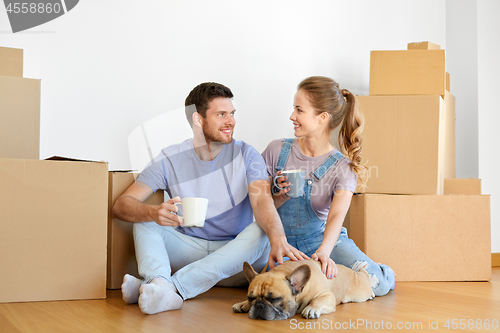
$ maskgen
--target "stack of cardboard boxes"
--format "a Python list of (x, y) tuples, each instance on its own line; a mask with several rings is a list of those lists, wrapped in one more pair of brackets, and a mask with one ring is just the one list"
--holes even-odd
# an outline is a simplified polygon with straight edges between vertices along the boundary
[(353, 197), (349, 217), (349, 235), (371, 259), (391, 266), (397, 274), (397, 281), (454, 281), (491, 280), (491, 252), (489, 196), (481, 195), (480, 179), (455, 179), (455, 98), (449, 93), (449, 75), (445, 71), (445, 51), (434, 43), (409, 43), (408, 50), (394, 51), (372, 51), (370, 69), (370, 96), (358, 96), (359, 106), (365, 117), (363, 156), (369, 170), (366, 186), (358, 184), (357, 192), (362, 193)]
[(3, 286), (0, 290), (0, 302), (16, 302), (106, 298), (106, 245), (108, 178), (107, 163), (78, 161), (59, 158), (39, 161), (40, 119), (40, 80), (23, 78), (23, 50), (0, 47), (0, 169), (2, 173), (2, 183), (0, 187), (0, 282)]

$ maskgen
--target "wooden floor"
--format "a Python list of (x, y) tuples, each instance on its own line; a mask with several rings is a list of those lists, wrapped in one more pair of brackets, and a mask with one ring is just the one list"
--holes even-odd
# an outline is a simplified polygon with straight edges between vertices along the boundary
[(144, 332), (252, 332), (333, 331), (342, 328), (354, 331), (379, 331), (389, 329), (407, 331), (431, 331), (428, 327), (437, 328), (441, 331), (500, 332), (500, 267), (493, 268), (491, 282), (398, 282), (395, 289), (385, 296), (363, 303), (352, 303), (339, 305), (335, 313), (324, 315), (316, 320), (306, 320), (297, 315), (290, 320), (274, 321), (252, 320), (245, 314), (236, 314), (231, 311), (232, 304), (244, 300), (246, 296), (246, 290), (231, 288), (214, 288), (208, 292), (184, 303), (181, 310), (161, 313), (156, 315), (144, 315), (136, 305), (127, 305), (122, 301), (120, 290), (108, 291), (106, 300), (44, 302), (0, 304), (0, 333), (23, 332), (129, 332), (133, 333)]

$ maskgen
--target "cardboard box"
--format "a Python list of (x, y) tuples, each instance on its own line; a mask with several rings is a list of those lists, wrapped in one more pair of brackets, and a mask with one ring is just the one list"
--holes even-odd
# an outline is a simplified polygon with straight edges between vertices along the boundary
[(364, 136), (362, 157), (369, 169), (368, 180), (365, 188), (358, 186), (357, 192), (364, 193), (411, 194), (443, 194), (444, 178), (455, 178), (455, 120), (454, 97), (447, 92), (444, 99), (438, 95), (402, 96), (357, 96), (359, 107), (365, 118)]
[(418, 42), (408, 43), (407, 49), (410, 50), (439, 50), (440, 48), (440, 46), (431, 42), (425, 41), (427, 42)]
[(0, 290), (0, 302), (19, 302), (87, 299), (100, 299), (106, 297), (106, 285), (107, 197), (108, 187), (107, 162), (89, 162), (15, 159), (0, 159), (0, 168), (3, 180), (0, 189), (0, 265), (1, 269), (0, 282), (3, 286)]
[(476, 195), (481, 195), (481, 179), (476, 179), (471, 178), (469, 179), (445, 179), (444, 184), (444, 194), (447, 195), (451, 194)]
[(350, 237), (372, 260), (389, 265), (397, 273), (396, 281), (487, 281), (491, 279), (490, 197), (481, 195), (386, 195), (365, 194), (353, 196), (350, 211)]
[(40, 121), (40, 80), (34, 79), (27, 79), (19, 77), (4, 76), (0, 76), (0, 158), (39, 159)]
[(451, 91), (450, 88), (450, 75), (447, 71), (446, 74), (446, 90), (450, 92)]
[(439, 95), (444, 96), (446, 88), (445, 55), (445, 50), (400, 50), (398, 51), (372, 51), (370, 65), (370, 80), (369, 95)]
[[(123, 221), (111, 216), (111, 210), (117, 198), (134, 182), (137, 175), (126, 171), (115, 171), (109, 172), (108, 221), (108, 245), (107, 278), (106, 289), (120, 289), (123, 281), (123, 275), (128, 274), (139, 277), (135, 255), (133, 232), (133, 223)], [(149, 204), (160, 205), (163, 201), (163, 191), (158, 191), (145, 202)]]
[(0, 75), (7, 76), (23, 77), (23, 49), (18, 49), (12, 48), (0, 47)]

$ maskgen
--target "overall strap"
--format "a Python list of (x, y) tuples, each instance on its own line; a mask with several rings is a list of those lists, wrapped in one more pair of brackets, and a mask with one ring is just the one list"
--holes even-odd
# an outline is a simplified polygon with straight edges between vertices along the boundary
[(331, 155), (313, 172), (313, 174), (319, 182), (319, 180), (327, 173), (329, 169), (330, 169), (339, 161), (344, 158), (345, 158), (344, 155), (339, 152), (336, 153)]
[(283, 171), (287, 162), (292, 146), (293, 140), (295, 139), (291, 138), (289, 139), (285, 139), (282, 145), (282, 146), (279, 157), (276, 167), (275, 166), (276, 171)]

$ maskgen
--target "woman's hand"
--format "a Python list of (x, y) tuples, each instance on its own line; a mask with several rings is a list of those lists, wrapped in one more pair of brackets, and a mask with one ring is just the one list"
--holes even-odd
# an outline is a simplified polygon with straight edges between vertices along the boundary
[[(287, 183), (288, 177), (284, 176), (282, 176), (282, 172), (278, 171), (277, 175), (278, 177), (276, 183), (278, 184), (279, 188), (283, 188), (278, 192), (273, 194), (273, 198), (275, 205), (276, 208), (278, 208), (282, 205), (288, 200), (291, 198), (287, 196), (286, 197), (286, 193), (290, 191), (290, 188), (288, 187), (290, 184), (288, 181)], [(273, 179), (271, 179), (272, 186), (275, 187), (274, 184)]]
[(315, 252), (311, 257), (313, 259), (317, 261), (320, 261), (321, 265), (321, 269), (328, 279), (331, 279), (337, 276), (337, 267), (335, 263), (330, 257), (325, 254), (319, 252)]

